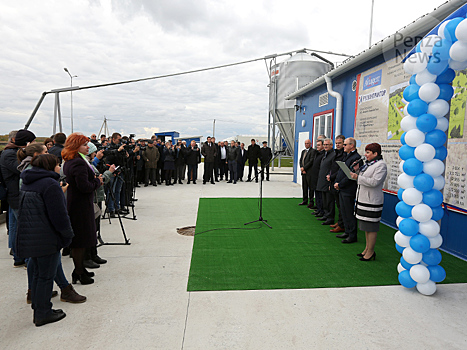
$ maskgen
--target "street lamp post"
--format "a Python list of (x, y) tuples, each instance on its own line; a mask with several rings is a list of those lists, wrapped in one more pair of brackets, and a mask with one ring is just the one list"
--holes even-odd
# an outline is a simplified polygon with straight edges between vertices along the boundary
[[(71, 133), (73, 133), (73, 102), (72, 91), (70, 91), (71, 101)], [(71, 75), (71, 74), (67, 68), (65, 66), (64, 71), (67, 72), (70, 77), (71, 80), (70, 87), (73, 87), (73, 78), (77, 77), (77, 75)]]

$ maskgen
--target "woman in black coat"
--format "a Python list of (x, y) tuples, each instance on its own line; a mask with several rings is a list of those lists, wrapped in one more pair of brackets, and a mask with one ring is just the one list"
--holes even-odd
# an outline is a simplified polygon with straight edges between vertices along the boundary
[(164, 164), (165, 178), (166, 184), (167, 186), (172, 185), (173, 185), (172, 180), (172, 176), (173, 172), (175, 169), (175, 160), (176, 156), (175, 152), (174, 147), (170, 142), (167, 142), (163, 152), (164, 156)]
[(73, 232), (69, 218), (67, 214), (65, 198), (58, 181), (60, 169), (58, 158), (54, 155), (43, 154), (34, 157), (31, 162), (32, 168), (23, 172), (21, 178), (23, 182), (18, 215), (18, 229), (16, 243), (18, 255), (23, 258), (30, 258), (29, 263), (34, 271), (31, 287), (32, 307), (34, 311), (33, 321), (37, 327), (63, 319), (67, 315), (61, 310), (52, 310), (51, 298), (54, 278), (56, 274), (60, 259), (60, 249), (70, 244), (73, 236)]
[(69, 185), (67, 192), (67, 208), (73, 230), (75, 235), (71, 243), (72, 255), (75, 268), (72, 274), (72, 279), (73, 283), (79, 281), (83, 284), (90, 284), (95, 281), (91, 278), (93, 273), (87, 272), (84, 267), (83, 263), (86, 249), (95, 247), (97, 243), (94, 209), (94, 196), (96, 189), (103, 183), (102, 176), (97, 177), (90, 165), (85, 159), (85, 155), (88, 153), (89, 149), (88, 143), (89, 139), (81, 133), (73, 133), (67, 139), (62, 154), (63, 159), (65, 162), (63, 166), (63, 172)]

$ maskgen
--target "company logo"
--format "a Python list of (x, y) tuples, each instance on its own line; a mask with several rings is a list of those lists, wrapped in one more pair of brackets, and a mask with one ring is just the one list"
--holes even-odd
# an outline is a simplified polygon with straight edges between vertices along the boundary
[(381, 69), (364, 77), (363, 84), (363, 90), (364, 90), (375, 87), (381, 85), (382, 71)]

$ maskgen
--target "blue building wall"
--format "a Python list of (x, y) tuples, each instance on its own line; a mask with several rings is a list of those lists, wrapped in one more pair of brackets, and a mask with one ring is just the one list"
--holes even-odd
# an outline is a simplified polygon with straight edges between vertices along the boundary
[[(398, 47), (390, 53), (386, 53), (366, 62), (358, 67), (332, 80), (334, 90), (340, 93), (343, 97), (342, 134), (349, 138), (354, 135), (355, 115), (355, 104), (356, 92), (352, 90), (352, 82), (357, 79), (357, 75), (370, 69), (391, 59), (405, 51), (406, 47)], [(441, 234), (443, 238), (443, 244), (441, 248), (446, 251), (467, 260), (467, 235), (463, 234), (467, 225), (467, 215), (452, 211), (445, 210), (445, 215), (442, 220), (441, 225)], [(298, 138), (300, 132), (310, 132), (310, 138), (312, 135), (313, 121), (313, 115), (322, 112), (329, 110), (335, 110), (336, 106), (336, 99), (329, 95), (329, 100), (328, 104), (322, 107), (318, 107), (318, 102), (319, 96), (327, 91), (326, 84), (323, 84), (301, 97), (302, 107), (305, 106), (305, 112), (301, 111), (297, 111), (296, 115), (295, 132), (295, 157), (299, 156), (298, 153)], [(396, 195), (389, 193), (384, 193), (384, 200), (385, 200), (382, 217), (382, 222), (392, 227), (396, 228), (396, 223), (397, 215), (395, 211), (395, 207), (399, 200)], [(329, 137), (335, 138), (335, 118), (334, 116), (333, 135), (326, 135)], [(294, 181), (297, 182), (297, 168), (294, 166)], [(306, 121), (305, 127), (302, 127), (302, 120)], [(294, 159), (294, 165), (296, 164), (296, 159)]]

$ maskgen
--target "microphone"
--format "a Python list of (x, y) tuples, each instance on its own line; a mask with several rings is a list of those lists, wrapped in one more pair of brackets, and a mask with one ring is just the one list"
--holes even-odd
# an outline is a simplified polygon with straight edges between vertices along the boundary
[(364, 161), (366, 160), (366, 157), (365, 156), (361, 156), (361, 158), (353, 162), (351, 166), (350, 165), (351, 170), (355, 165), (359, 164), (357, 165), (362, 166)]

